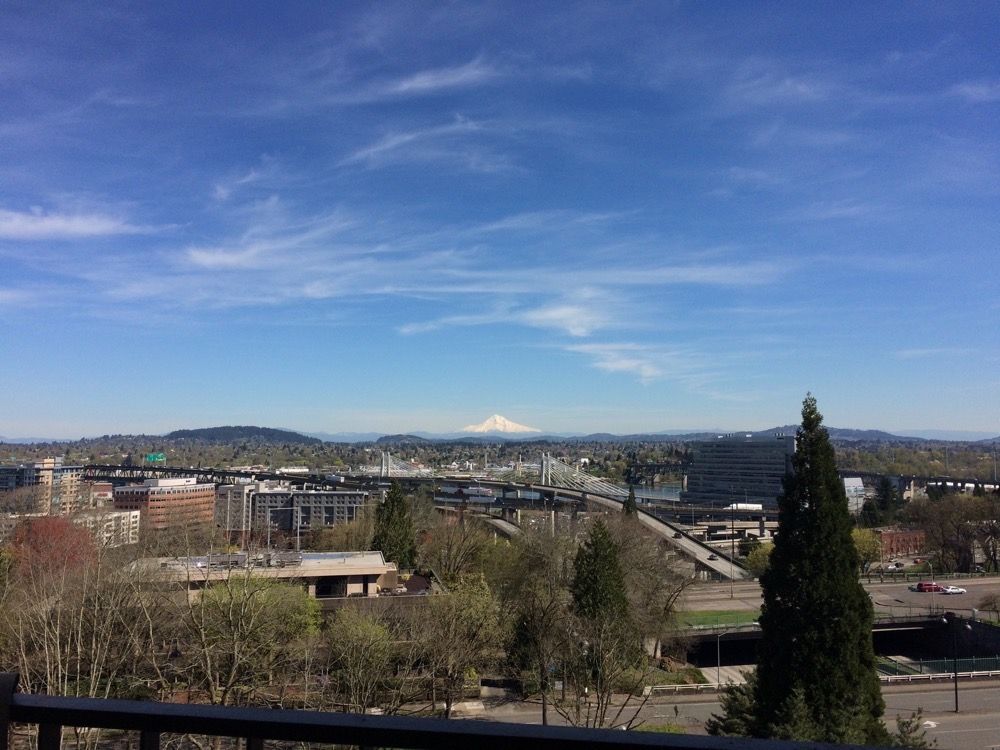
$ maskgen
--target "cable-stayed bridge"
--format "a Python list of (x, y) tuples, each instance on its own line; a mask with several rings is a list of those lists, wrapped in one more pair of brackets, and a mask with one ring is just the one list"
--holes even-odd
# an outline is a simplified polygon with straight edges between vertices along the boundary
[(433, 474), (433, 470), (394, 457), (387, 450), (380, 453), (380, 460), (378, 464), (371, 464), (358, 467), (354, 473), (362, 477), (375, 477), (385, 480), (396, 478), (406, 478), (429, 477)]

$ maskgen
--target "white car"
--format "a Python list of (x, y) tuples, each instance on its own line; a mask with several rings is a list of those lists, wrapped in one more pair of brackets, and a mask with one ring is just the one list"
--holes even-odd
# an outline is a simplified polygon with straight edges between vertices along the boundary
[(951, 585), (942, 587), (941, 593), (946, 594), (963, 594), (967, 593), (967, 589)]

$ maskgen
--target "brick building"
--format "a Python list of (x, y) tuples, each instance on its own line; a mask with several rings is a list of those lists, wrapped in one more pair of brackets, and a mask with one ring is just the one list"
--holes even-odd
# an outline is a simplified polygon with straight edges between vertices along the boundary
[(880, 542), (882, 562), (901, 556), (910, 556), (922, 552), (926, 543), (926, 536), (924, 530), (902, 529), (898, 527), (885, 527), (873, 529)]

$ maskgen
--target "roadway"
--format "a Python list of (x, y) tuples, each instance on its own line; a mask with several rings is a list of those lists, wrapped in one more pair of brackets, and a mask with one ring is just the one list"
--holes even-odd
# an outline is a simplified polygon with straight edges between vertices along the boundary
[[(890, 729), (895, 729), (895, 716), (908, 717), (917, 710), (922, 710), (925, 729), (930, 740), (937, 740), (939, 750), (986, 750), (1000, 746), (1000, 681), (960, 682), (959, 701), (961, 713), (954, 713), (954, 691), (951, 683), (908, 685), (883, 685), (882, 692), (886, 704), (885, 715)], [(716, 694), (659, 695), (641, 707), (638, 715), (647, 724), (679, 724), (687, 733), (704, 735), (704, 721), (721, 710)], [(518, 723), (541, 724), (540, 705), (534, 702), (487, 702), (483, 711), (477, 713), (477, 718)], [(564, 723), (556, 713), (550, 710), (550, 724)]]
[[(891, 614), (919, 614), (929, 611), (971, 611), (988, 594), (1000, 594), (1000, 577), (972, 577), (943, 581), (967, 589), (969, 593), (958, 595), (911, 592), (908, 587), (914, 582), (874, 581), (870, 584), (863, 579), (864, 588), (871, 594), (876, 613)], [(722, 583), (698, 583), (687, 588), (680, 604), (680, 609), (692, 611), (705, 611), (752, 610), (759, 608), (761, 601), (761, 591), (758, 581), (737, 581)]]
[[(686, 534), (682, 529), (658, 518), (640, 508), (636, 516), (640, 522), (655, 535), (677, 548), (700, 565), (716, 573), (725, 580), (749, 578), (751, 574), (738, 563), (733, 563), (727, 555)], [(533, 490), (555, 492), (562, 496), (572, 497), (621, 512), (622, 501), (591, 492), (572, 490), (554, 486), (533, 485)]]

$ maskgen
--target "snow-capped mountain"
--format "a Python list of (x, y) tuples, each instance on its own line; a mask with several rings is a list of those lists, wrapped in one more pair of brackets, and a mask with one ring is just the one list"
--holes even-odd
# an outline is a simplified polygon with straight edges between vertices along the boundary
[(541, 430), (513, 422), (498, 414), (494, 414), (483, 422), (479, 424), (467, 426), (460, 431), (464, 433), (537, 433)]

